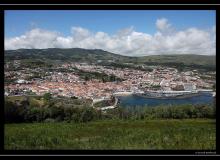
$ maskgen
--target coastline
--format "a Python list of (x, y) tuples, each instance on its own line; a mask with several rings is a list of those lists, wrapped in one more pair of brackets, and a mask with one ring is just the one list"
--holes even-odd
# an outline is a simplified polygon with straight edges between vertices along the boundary
[(120, 94), (114, 95), (115, 101), (115, 103), (111, 106), (106, 106), (99, 109), (103, 111), (109, 109), (113, 109), (117, 107), (120, 103), (121, 101), (120, 97), (124, 97), (135, 96), (144, 98), (148, 99), (163, 100), (173, 100), (177, 99), (175, 100), (196, 97), (200, 96), (204, 94), (213, 94), (213, 92), (201, 91), (197, 91), (195, 92), (184, 92), (186, 93), (182, 95), (170, 96), (163, 96), (159, 97), (155, 96), (149, 96), (145, 95), (142, 93), (138, 93), (130, 92), (129, 93), (130, 94), (126, 94), (128, 93), (127, 91), (125, 94)]
[[(149, 91), (144, 93), (140, 93), (130, 92), (128, 95), (127, 92), (124, 94), (117, 94), (114, 96), (118, 97), (123, 96), (127, 96), (131, 95), (138, 96), (151, 99), (177, 99), (188, 98), (196, 96), (199, 96), (203, 94), (204, 93), (209, 93), (213, 95), (213, 91), (211, 90), (198, 90), (194, 91), (161, 91), (163, 92), (157, 91)], [(146, 95), (147, 94), (149, 95)], [(173, 94), (175, 95), (172, 95)]]
[(111, 106), (102, 107), (101, 110), (103, 111), (108, 109), (112, 109), (116, 108), (119, 100), (116, 96), (115, 99), (115, 103)]

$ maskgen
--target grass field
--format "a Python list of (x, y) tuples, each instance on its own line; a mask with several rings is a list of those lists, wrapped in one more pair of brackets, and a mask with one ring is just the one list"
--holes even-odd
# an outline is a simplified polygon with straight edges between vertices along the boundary
[(137, 120), (133, 121), (117, 120), (108, 120), (85, 123), (39, 123), (7, 124), (5, 126), (5, 131), (4, 146), (6, 150), (15, 149), (28, 149), (32, 150), (37, 149), (99, 149), (144, 149), (148, 150), (153, 149), (169, 149), (173, 150), (194, 149), (201, 149), (203, 150), (216, 149), (216, 125), (215, 120), (205, 119), (170, 120)]

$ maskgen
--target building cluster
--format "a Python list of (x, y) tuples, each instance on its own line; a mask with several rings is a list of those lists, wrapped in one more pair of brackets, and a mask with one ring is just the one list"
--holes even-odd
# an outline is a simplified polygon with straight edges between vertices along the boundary
[[(171, 91), (184, 90), (188, 91), (203, 88), (212, 88), (212, 85), (215, 83), (214, 80), (205, 81), (199, 76), (201, 76), (197, 70), (190, 71), (184, 72), (178, 72), (176, 68), (162, 67), (154, 67), (152, 72), (128, 68), (117, 68), (102, 66), (94, 64), (80, 63), (67, 63), (57, 68), (61, 69), (65, 69), (70, 72), (54, 71), (44, 71), (40, 68), (33, 69), (27, 68), (23, 68), (22, 70), (14, 71), (11, 70), (7, 71), (8, 67), (6, 63), (5, 70), (5, 77), (9, 79), (14, 79), (13, 83), (5, 84), (5, 95), (18, 95), (34, 93), (38, 95), (42, 95), (49, 92), (53, 94), (54, 96), (59, 95), (73, 97), (96, 99), (104, 98), (108, 98), (117, 92), (139, 92), (155, 90)], [(101, 80), (94, 79), (86, 81), (79, 76), (74, 70), (75, 67), (79, 70), (90, 72), (97, 72), (104, 73), (108, 75), (114, 75), (120, 78), (124, 81), (105, 82), (104, 84)], [(38, 77), (30, 78), (34, 73), (44, 73), (42, 77)], [(18, 62), (14, 63), (17, 67)]]

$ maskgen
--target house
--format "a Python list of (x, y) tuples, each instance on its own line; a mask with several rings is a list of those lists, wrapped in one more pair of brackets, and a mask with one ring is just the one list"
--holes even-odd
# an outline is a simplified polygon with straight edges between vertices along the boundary
[(18, 82), (16, 83), (22, 84), (26, 82), (25, 80), (21, 79), (20, 79), (16, 81)]
[(190, 83), (184, 83), (183, 87), (184, 85), (184, 90), (187, 91), (189, 91), (196, 90), (196, 86), (194, 84)]

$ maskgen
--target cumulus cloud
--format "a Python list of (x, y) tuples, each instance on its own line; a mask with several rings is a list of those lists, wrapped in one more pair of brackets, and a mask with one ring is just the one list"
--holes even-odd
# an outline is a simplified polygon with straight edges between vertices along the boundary
[(214, 26), (208, 30), (204, 30), (192, 27), (184, 30), (179, 31), (175, 31), (170, 24), (166, 18), (161, 18), (156, 21), (157, 32), (154, 34), (149, 34), (141, 32), (136, 31), (134, 27), (130, 27), (120, 30), (113, 35), (100, 31), (96, 32), (92, 32), (86, 28), (78, 27), (72, 27), (70, 30), (70, 35), (65, 37), (60, 33), (55, 31), (51, 31), (45, 30), (38, 28), (33, 29), (18, 37), (8, 38), (5, 39), (5, 49), (8, 50), (23, 48), (33, 49), (34, 48), (42, 49), (47, 48), (74, 48), (97, 49), (101, 49), (122, 55), (133, 56), (155, 55), (158, 54), (197, 54), (210, 55), (216, 53), (215, 44), (216, 43), (215, 26)]
[(169, 24), (167, 19), (165, 18), (161, 18), (156, 21), (156, 26), (158, 30), (163, 31), (169, 29), (171, 26), (171, 24)]
[(82, 40), (90, 36), (90, 31), (81, 27), (72, 27), (71, 30), (72, 35), (73, 34), (75, 39), (80, 41), (81, 40)]
[(216, 26), (213, 26), (212, 29), (213, 32), (216, 33)]
[(58, 36), (59, 34), (56, 32), (49, 31), (36, 28), (37, 29), (33, 29), (25, 33), (25, 34), (18, 37), (16, 37), (8, 39), (5, 40), (5, 49), (10, 49), (27, 48), (47, 48), (54, 47), (55, 44)]

